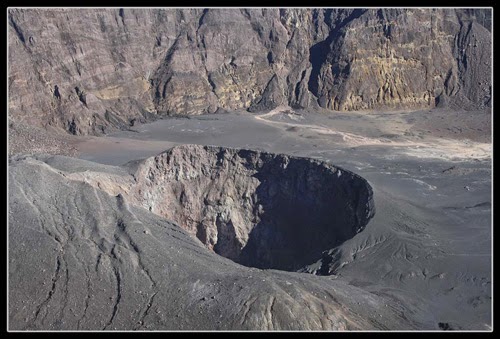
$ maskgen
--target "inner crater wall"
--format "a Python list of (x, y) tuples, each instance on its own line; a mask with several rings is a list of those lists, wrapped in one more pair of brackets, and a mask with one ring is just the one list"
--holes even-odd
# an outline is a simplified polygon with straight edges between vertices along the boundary
[(319, 258), (322, 251), (329, 249), (350, 238), (363, 229), (375, 212), (371, 188), (366, 180), (355, 174), (317, 160), (239, 149), (231, 149), (211, 146), (183, 145), (168, 150), (139, 164), (134, 175), (136, 182), (130, 192), (130, 198), (145, 208), (175, 222), (195, 236), (210, 249), (223, 256), (247, 266), (295, 271)]

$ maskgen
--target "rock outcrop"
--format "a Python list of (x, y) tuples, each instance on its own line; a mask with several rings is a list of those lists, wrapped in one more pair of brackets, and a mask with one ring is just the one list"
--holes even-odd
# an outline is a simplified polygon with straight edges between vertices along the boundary
[(42, 126), (52, 125), (73, 134), (101, 134), (112, 128), (127, 128), (135, 123), (166, 115), (186, 115), (211, 113), (223, 110), (247, 109), (254, 112), (286, 104), (296, 108), (320, 107), (335, 110), (394, 109), (413, 109), (452, 105), (467, 109), (478, 109), (491, 106), (491, 10), (485, 9), (166, 9), (117, 9), (10, 9), (8, 13), (9, 29), (9, 117), (20, 123)]

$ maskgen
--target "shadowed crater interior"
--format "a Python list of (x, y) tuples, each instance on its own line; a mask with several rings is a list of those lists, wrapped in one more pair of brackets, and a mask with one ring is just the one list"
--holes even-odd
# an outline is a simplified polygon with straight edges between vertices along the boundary
[(367, 181), (359, 176), (321, 161), (256, 151), (209, 146), (185, 145), (175, 147), (141, 163), (135, 173), (136, 183), (133, 194), (136, 201), (146, 208), (175, 222), (195, 236), (206, 246), (220, 255), (247, 266), (285, 270), (296, 270), (321, 258), (321, 253), (352, 237), (363, 229), (374, 214), (374, 207), (371, 188)]

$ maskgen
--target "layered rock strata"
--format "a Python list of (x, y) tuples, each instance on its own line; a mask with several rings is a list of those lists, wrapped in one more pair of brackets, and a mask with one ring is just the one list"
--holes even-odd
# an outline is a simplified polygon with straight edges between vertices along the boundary
[(271, 109), (281, 104), (287, 104), (295, 108), (314, 108), (319, 106), (333, 110), (412, 109), (451, 105), (466, 109), (480, 109), (491, 106), (491, 10), (486, 9), (148, 9), (8, 9), (9, 117), (21, 123), (42, 126), (52, 125), (73, 134), (103, 134), (111, 128), (126, 129), (137, 122), (150, 120), (167, 115), (190, 115), (240, 109), (256, 112)]

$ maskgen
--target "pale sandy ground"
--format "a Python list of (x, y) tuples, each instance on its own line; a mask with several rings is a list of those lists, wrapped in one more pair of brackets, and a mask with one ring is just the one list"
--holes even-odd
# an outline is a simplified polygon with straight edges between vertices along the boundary
[[(268, 113), (257, 115), (247, 115), (245, 120), (255, 119), (260, 123), (278, 128), (287, 132), (294, 132), (311, 139), (322, 139), (340, 149), (344, 148), (377, 146), (390, 150), (391, 154), (406, 155), (417, 158), (428, 159), (432, 158), (455, 161), (480, 160), (492, 159), (492, 143), (490, 139), (486, 142), (482, 141), (490, 138), (491, 122), (483, 123), (483, 130), (461, 136), (465, 133), (439, 135), (439, 131), (433, 130), (420, 123), (409, 123), (407, 116), (397, 112), (385, 113), (367, 112), (329, 113), (321, 115), (305, 112), (296, 112), (289, 107), (281, 106)], [(106, 154), (117, 156), (125, 150), (131, 155), (150, 156), (175, 145), (179, 143), (167, 135), (160, 137), (156, 135), (149, 139), (143, 137), (144, 133), (136, 136), (128, 132), (119, 132), (106, 137), (79, 137), (75, 144), (85, 159), (92, 160)], [(204, 129), (199, 128), (185, 128), (186, 135), (195, 134), (203, 134)], [(431, 119), (438, 119), (447, 113), (437, 111)], [(455, 126), (451, 124), (442, 128), (444, 132)], [(484, 112), (480, 119), (484, 119)], [(183, 132), (181, 129), (175, 133)]]
[[(287, 106), (280, 106), (268, 113), (255, 116), (255, 119), (268, 123), (295, 128), (302, 128), (318, 134), (340, 136), (344, 145), (349, 147), (364, 146), (382, 146), (394, 148), (407, 155), (422, 158), (442, 158), (450, 160), (485, 159), (491, 158), (492, 150), (492, 142), (479, 142), (468, 139), (446, 138), (440, 138), (433, 135), (425, 135), (423, 139), (418, 139), (413, 135), (407, 136), (414, 124), (409, 123), (401, 117), (401, 112), (384, 113), (383, 121), (377, 119), (381, 116), (374, 112), (352, 113), (330, 113), (330, 118), (334, 117), (341, 118), (349, 114), (348, 120), (349, 124), (343, 124), (339, 126), (325, 127), (320, 125), (301, 123), (304, 119), (302, 115)], [(357, 128), (355, 119), (361, 117), (368, 120), (361, 123), (379, 131), (381, 136), (369, 137), (351, 132)], [(389, 139), (386, 134), (392, 138), (398, 137), (397, 141)], [(486, 129), (481, 135), (489, 133)]]
[(169, 148), (175, 145), (176, 143), (161, 141), (154, 141), (134, 140), (125, 138), (111, 137), (85, 137), (85, 140), (78, 142), (79, 149), (81, 153), (90, 152), (95, 152), (110, 153), (126, 149), (132, 152), (138, 150), (142, 150), (147, 147), (153, 150), (165, 150), (165, 147)]

